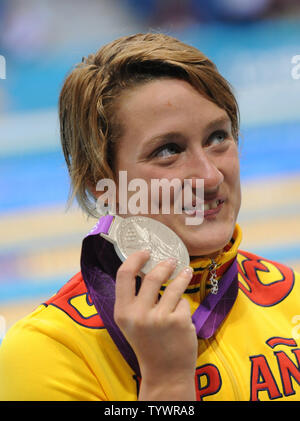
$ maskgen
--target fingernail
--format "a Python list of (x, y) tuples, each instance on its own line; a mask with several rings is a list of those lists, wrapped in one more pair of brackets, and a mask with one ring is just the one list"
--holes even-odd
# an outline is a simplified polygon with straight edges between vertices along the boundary
[(174, 267), (176, 267), (177, 263), (177, 259), (175, 258), (171, 258), (173, 257), (169, 258), (165, 261), (171, 266)]
[(193, 269), (190, 267), (186, 267), (186, 269), (185, 267), (183, 271), (184, 275), (185, 275), (190, 278), (192, 278), (193, 274)]

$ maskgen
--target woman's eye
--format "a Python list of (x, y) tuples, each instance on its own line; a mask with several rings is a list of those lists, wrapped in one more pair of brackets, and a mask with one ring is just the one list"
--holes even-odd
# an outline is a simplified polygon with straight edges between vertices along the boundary
[(227, 132), (223, 131), (225, 130), (220, 130), (215, 132), (209, 137), (209, 138), (207, 143), (211, 145), (223, 143), (225, 141), (228, 136)]
[(162, 158), (166, 158), (172, 155), (178, 154), (180, 151), (180, 150), (179, 146), (173, 143), (171, 143), (169, 144), (163, 145), (163, 146), (159, 148), (156, 152), (153, 153), (154, 157)]

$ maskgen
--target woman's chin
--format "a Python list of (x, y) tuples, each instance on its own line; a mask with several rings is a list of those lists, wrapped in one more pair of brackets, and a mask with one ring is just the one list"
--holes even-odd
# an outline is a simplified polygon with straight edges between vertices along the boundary
[(211, 248), (206, 245), (205, 243), (205, 247), (203, 244), (202, 248), (200, 244), (198, 247), (191, 247), (187, 246), (187, 249), (190, 256), (205, 257), (216, 258), (222, 251), (226, 244), (221, 247), (213, 246)]
[(190, 231), (189, 235), (179, 234), (181, 238), (186, 246), (190, 256), (208, 256), (212, 258), (217, 256), (223, 249), (228, 243), (231, 240), (235, 225), (229, 225), (231, 226), (220, 227), (213, 229), (205, 229), (197, 231), (191, 232)]

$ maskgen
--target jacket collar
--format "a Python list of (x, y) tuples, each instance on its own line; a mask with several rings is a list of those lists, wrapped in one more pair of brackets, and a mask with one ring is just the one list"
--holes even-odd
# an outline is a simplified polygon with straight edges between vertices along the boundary
[(242, 234), (241, 229), (238, 224), (236, 224), (232, 237), (230, 241), (224, 248), (222, 252), (214, 259), (207, 257), (197, 257), (191, 258), (190, 266), (194, 269), (194, 276), (198, 276), (198, 274), (202, 274), (210, 270), (210, 267), (213, 262), (212, 260), (216, 261), (217, 267), (217, 272), (219, 272), (219, 275), (222, 275), (229, 265), (237, 255), (238, 251), (242, 238)]

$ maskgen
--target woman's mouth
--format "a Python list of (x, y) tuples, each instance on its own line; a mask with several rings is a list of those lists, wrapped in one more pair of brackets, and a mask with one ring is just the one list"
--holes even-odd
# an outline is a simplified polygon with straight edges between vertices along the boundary
[(183, 208), (184, 213), (190, 216), (195, 216), (197, 211), (202, 211), (204, 212), (203, 217), (204, 215), (204, 218), (215, 215), (221, 210), (222, 206), (225, 201), (226, 200), (218, 198), (216, 199), (204, 202), (204, 205), (199, 209), (197, 209), (194, 204), (192, 207), (188, 208), (187, 207)]
[(225, 200), (223, 199), (217, 199), (207, 202), (205, 202), (204, 207), (204, 218), (212, 217), (213, 216), (220, 212), (221, 209)]

